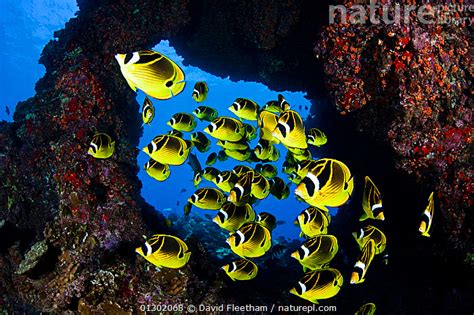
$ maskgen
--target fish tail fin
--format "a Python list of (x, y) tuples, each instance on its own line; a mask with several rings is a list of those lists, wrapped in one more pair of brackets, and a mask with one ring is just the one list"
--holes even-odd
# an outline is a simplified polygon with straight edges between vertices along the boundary
[(426, 232), (422, 234), (422, 236), (429, 237), (430, 237), (430, 234), (427, 232)]
[(364, 215), (363, 213), (359, 219), (359, 221), (363, 221), (369, 218), (368, 217), (368, 216), (365, 212)]

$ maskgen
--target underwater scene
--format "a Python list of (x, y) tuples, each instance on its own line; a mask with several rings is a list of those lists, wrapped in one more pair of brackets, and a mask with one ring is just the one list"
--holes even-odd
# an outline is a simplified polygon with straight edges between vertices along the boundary
[(472, 139), (472, 5), (463, 1), (364, 1), (342, 0), (307, 1), (121, 0), (21, 0), (0, 2), (1, 61), (0, 116), (0, 312), (4, 314), (72, 313), (85, 314), (267, 314), (271, 313), (376, 314), (470, 314), (474, 313), (472, 219), (473, 196)]

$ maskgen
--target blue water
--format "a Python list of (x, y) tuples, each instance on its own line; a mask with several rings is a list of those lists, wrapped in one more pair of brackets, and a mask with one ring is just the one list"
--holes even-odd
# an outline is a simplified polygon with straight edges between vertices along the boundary
[[(34, 86), (37, 80), (44, 75), (44, 66), (37, 64), (41, 51), (48, 41), (54, 39), (54, 32), (63, 28), (65, 23), (73, 16), (78, 9), (74, 0), (21, 0), (17, 1), (0, 1), (0, 34), (3, 39), (0, 43), (0, 112), (0, 119), (11, 121), (16, 104), (34, 95)], [(170, 100), (164, 101), (153, 100), (157, 113), (151, 125), (144, 127), (144, 134), (140, 141), (140, 147), (144, 147), (155, 136), (168, 132), (170, 128), (166, 123), (175, 112), (190, 112), (199, 105), (190, 97), (196, 81), (207, 81), (210, 90), (207, 100), (201, 104), (216, 108), (222, 116), (235, 116), (227, 109), (237, 97), (250, 98), (262, 106), (269, 100), (277, 99), (277, 94), (282, 93), (294, 109), (298, 110), (304, 119), (310, 114), (305, 108), (310, 108), (311, 104), (303, 92), (272, 91), (264, 85), (256, 82), (236, 82), (207, 73), (194, 66), (183, 66), (183, 60), (168, 41), (162, 41), (154, 49), (163, 53), (179, 64), (185, 72), (187, 84), (184, 91)], [(187, 199), (195, 190), (192, 181), (193, 173), (188, 165), (172, 166), (170, 178), (164, 182), (159, 182), (149, 177), (142, 167), (148, 160), (148, 156), (142, 152), (137, 159), (141, 167), (138, 175), (143, 184), (142, 194), (146, 200), (158, 210), (168, 215), (174, 213), (181, 215)], [(291, 195), (285, 200), (280, 201), (271, 196), (260, 202), (255, 208), (257, 212), (265, 211), (274, 214), (278, 220), (287, 222), (274, 230), (274, 237), (283, 236), (293, 238), (298, 236), (300, 230), (292, 223), (296, 217), (307, 205), (296, 201), (293, 194), (294, 184), (291, 188)], [(238, 164), (246, 164), (229, 158), (226, 162), (218, 162), (213, 166), (221, 170), (229, 170)], [(203, 153), (194, 150), (203, 166), (209, 153), (221, 150), (215, 144), (215, 140), (211, 138), (213, 144), (209, 152)], [(281, 158), (276, 164), (280, 171), (287, 150), (279, 144)], [(214, 217), (215, 212), (193, 208), (193, 213), (203, 216), (207, 213)], [(199, 122), (195, 131), (202, 130), (207, 126), (207, 122)], [(200, 187), (215, 187), (212, 183), (203, 180)], [(139, 103), (143, 102), (144, 94), (140, 92), (136, 96)], [(257, 139), (251, 143), (251, 148), (256, 145)], [(286, 180), (285, 174), (278, 175)], [(5, 111), (8, 105), (10, 115)]]
[[(53, 37), (54, 32), (63, 28), (65, 23), (74, 16), (77, 9), (76, 0), (0, 0), (0, 74), (0, 120), (11, 121), (16, 103), (35, 95), (34, 88), (36, 81), (44, 75), (45, 69), (38, 62), (42, 49)], [(6, 112), (6, 105), (10, 111), (10, 116)]]

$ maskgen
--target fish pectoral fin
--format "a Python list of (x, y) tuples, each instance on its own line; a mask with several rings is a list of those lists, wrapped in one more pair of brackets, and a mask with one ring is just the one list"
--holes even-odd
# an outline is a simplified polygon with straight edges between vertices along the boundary
[(303, 272), (307, 273), (305, 272), (307, 272), (309, 268), (308, 268), (305, 266), (303, 266)]
[(426, 232), (422, 234), (422, 236), (429, 237), (430, 237), (430, 234)]
[(363, 213), (359, 219), (359, 221), (363, 221), (369, 218), (368, 217), (368, 216), (365, 212), (364, 215)]

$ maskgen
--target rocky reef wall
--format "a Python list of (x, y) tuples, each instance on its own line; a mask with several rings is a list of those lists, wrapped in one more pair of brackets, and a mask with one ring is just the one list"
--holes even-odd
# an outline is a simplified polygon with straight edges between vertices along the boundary
[[(410, 29), (335, 25), (326, 26), (328, 2), (295, 0), (281, 1), (230, 1), (224, 6), (221, 1), (78, 0), (79, 11), (44, 49), (40, 61), (46, 68), (46, 75), (36, 84), (36, 95), (17, 106), (13, 123), (0, 123), (0, 174), (2, 178), (0, 224), (0, 298), (4, 308), (20, 310), (103, 312), (138, 311), (139, 304), (156, 302), (177, 303), (206, 303), (232, 301), (221, 278), (208, 270), (207, 255), (196, 241), (189, 241), (196, 259), (182, 271), (157, 272), (144, 261), (135, 259), (134, 248), (143, 235), (167, 231), (159, 215), (143, 201), (137, 176), (136, 145), (141, 134), (137, 103), (134, 94), (126, 84), (113, 57), (115, 53), (153, 47), (161, 39), (169, 39), (186, 60), (208, 71), (234, 78), (260, 81), (277, 90), (306, 90), (311, 98), (323, 93), (323, 77), (329, 87), (330, 97), (345, 117), (333, 118), (352, 122), (361, 131), (382, 145), (384, 152), (400, 170), (417, 179), (420, 185), (437, 192), (442, 235), (436, 240), (438, 255), (465, 257), (472, 243), (468, 213), (472, 200), (471, 139), (472, 135), (470, 85), (472, 77), (467, 30), (453, 26), (425, 27), (414, 22)], [(98, 161), (87, 155), (88, 141), (95, 132), (107, 132), (117, 141), (115, 158)], [(263, 301), (271, 300), (261, 292), (258, 298)]]

